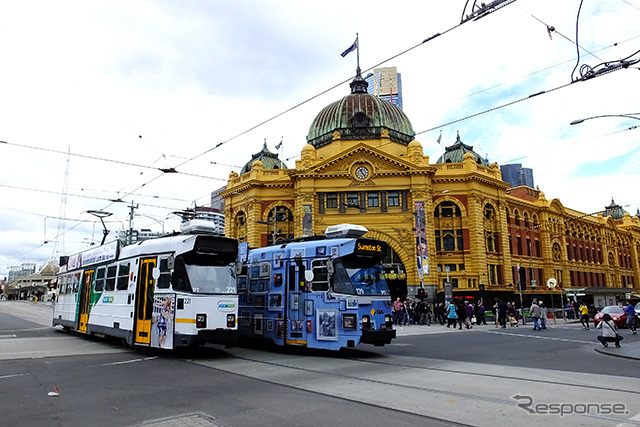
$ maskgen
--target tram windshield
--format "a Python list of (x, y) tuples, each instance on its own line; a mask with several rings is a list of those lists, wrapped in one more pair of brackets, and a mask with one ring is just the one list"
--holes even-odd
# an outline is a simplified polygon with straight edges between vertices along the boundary
[(236, 282), (234, 268), (234, 264), (220, 266), (202, 265), (186, 263), (183, 259), (177, 258), (172, 278), (172, 282), (174, 290), (182, 291), (201, 294), (236, 294)]
[(338, 260), (334, 261), (334, 266), (335, 272), (333, 278), (333, 287), (336, 292), (357, 295), (389, 295), (389, 289), (387, 284), (382, 266), (378, 264), (363, 265), (363, 262), (351, 262), (348, 260)]

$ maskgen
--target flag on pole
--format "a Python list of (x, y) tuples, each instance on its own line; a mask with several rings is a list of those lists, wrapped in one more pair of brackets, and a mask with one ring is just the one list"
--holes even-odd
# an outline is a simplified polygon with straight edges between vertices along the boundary
[(343, 52), (341, 54), (342, 57), (344, 57), (348, 54), (357, 49), (358, 42), (357, 37), (353, 44), (349, 47)]
[(283, 141), (281, 140), (275, 147), (276, 150), (278, 150), (282, 147)]
[(441, 131), (439, 136), (437, 140), (437, 143), (440, 144), (441, 144), (442, 131)]

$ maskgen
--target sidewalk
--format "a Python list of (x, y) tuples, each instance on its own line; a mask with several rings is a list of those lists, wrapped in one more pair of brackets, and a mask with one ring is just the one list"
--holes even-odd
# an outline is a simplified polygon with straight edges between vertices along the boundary
[(620, 348), (616, 348), (611, 342), (609, 347), (605, 347), (598, 345), (595, 349), (596, 352), (607, 355), (617, 357), (635, 360), (640, 360), (640, 342), (636, 342), (627, 344), (626, 345), (624, 340), (622, 340)]

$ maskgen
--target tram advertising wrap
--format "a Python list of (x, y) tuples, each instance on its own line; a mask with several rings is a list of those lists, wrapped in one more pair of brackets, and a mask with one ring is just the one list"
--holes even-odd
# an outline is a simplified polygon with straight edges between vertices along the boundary
[(269, 340), (278, 345), (293, 345), (332, 350), (356, 346), (365, 343), (381, 346), (390, 343), (396, 334), (392, 324), (390, 295), (381, 263), (388, 247), (385, 242), (361, 237), (367, 230), (359, 226), (343, 224), (327, 228), (325, 240), (316, 238), (249, 250), (246, 262), (238, 268), (239, 320), (239, 335), (244, 338)]
[(130, 345), (170, 349), (209, 342), (232, 346), (237, 338), (237, 297), (235, 272), (238, 249), (236, 240), (209, 234), (179, 234), (145, 241), (121, 248), (116, 241), (70, 256), (58, 276), (58, 295), (54, 310), (53, 326), (59, 325), (66, 329), (90, 335), (98, 334), (121, 338)]

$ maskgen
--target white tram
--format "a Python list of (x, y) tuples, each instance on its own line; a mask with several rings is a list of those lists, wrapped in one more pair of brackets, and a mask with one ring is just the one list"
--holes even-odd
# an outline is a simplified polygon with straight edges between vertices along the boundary
[(53, 325), (86, 334), (98, 334), (122, 338), (130, 345), (170, 349), (210, 342), (231, 346), (235, 343), (237, 330), (237, 302), (235, 268), (237, 240), (209, 234), (183, 234), (148, 240), (121, 248), (117, 240), (63, 259), (58, 280), (58, 295), (54, 310)]

